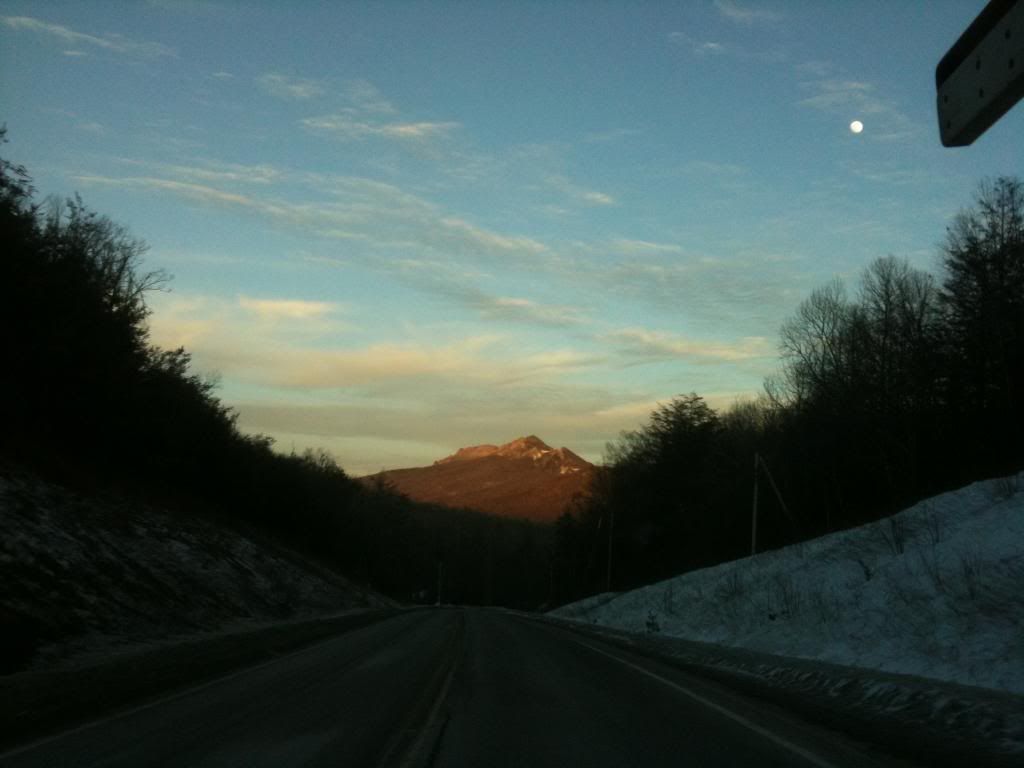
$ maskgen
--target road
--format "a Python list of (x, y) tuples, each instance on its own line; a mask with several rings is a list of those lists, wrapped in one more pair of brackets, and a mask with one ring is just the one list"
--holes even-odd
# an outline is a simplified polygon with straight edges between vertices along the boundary
[(407, 612), (263, 664), (0, 755), (0, 767), (29, 766), (471, 766), (857, 766), (886, 765), (845, 742), (683, 672), (545, 622), (502, 611), (478, 609), (440, 609)]

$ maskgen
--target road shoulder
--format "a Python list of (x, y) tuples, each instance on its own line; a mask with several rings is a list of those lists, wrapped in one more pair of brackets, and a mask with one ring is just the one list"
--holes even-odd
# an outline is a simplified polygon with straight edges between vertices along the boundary
[(307, 648), (343, 633), (398, 615), (397, 609), (374, 609), (349, 612), (342, 615), (273, 625), (243, 632), (202, 636), (176, 644), (113, 656), (84, 665), (48, 671), (27, 671), (0, 677), (0, 750), (5, 750), (65, 729), (136, 706), (269, 660)]
[(893, 756), (932, 766), (1017, 766), (1024, 758), (1024, 700), (1009, 693), (832, 664), (783, 657), (650, 634), (641, 635), (547, 616), (534, 618), (577, 635), (601, 641), (675, 667), (693, 675), (717, 682), (745, 695), (769, 702), (814, 724), (822, 726), (878, 748)]

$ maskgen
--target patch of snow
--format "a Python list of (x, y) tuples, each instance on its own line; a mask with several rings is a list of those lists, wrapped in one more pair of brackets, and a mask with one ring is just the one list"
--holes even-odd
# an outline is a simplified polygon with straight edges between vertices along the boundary
[(23, 473), (0, 474), (0, 583), (4, 584), (0, 607), (5, 638), (20, 645), (25, 660), (2, 659), (2, 664), (25, 664), (30, 656), (37, 667), (49, 666), (63, 659), (171, 636), (220, 631), (254, 623), (316, 617), (359, 608), (386, 605), (386, 599), (352, 583), (322, 565), (256, 534), (216, 523), (197, 515), (170, 512), (121, 500), (86, 498)]
[(701, 570), (605, 599), (601, 596), (557, 609), (553, 614), (583, 622), (777, 654), (1024, 693), (1024, 475), (980, 482), (921, 502), (890, 518), (755, 556)]

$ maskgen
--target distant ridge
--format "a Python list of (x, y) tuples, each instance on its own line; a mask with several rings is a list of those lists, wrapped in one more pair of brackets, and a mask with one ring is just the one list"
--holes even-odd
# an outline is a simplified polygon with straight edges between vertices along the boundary
[(388, 470), (369, 477), (367, 481), (384, 480), (414, 500), (454, 507), (469, 508), (502, 516), (544, 521), (556, 520), (566, 509), (574, 496), (586, 492), (595, 467), (567, 448), (552, 448), (534, 434), (500, 445), (486, 444), (461, 448), (453, 454), (438, 460), (428, 467)]

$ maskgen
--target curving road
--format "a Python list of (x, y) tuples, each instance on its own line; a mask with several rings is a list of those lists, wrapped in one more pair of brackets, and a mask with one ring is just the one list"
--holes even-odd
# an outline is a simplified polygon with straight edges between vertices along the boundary
[(679, 671), (553, 625), (508, 612), (479, 609), (443, 609), (408, 612), (169, 697), (0, 755), (0, 766), (529, 766), (864, 766), (888, 764), (767, 706), (744, 699)]

